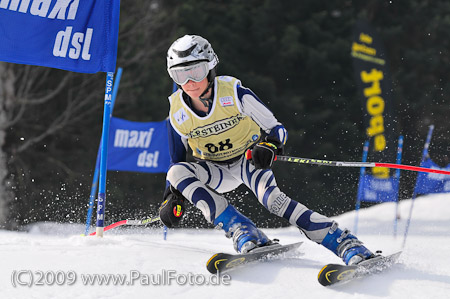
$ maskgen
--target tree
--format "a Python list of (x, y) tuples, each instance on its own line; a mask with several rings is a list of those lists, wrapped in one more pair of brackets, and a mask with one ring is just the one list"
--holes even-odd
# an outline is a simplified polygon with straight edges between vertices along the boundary
[[(448, 17), (450, 6), (445, 0), (429, 1), (418, 0), (380, 1), (286, 1), (154, 0), (130, 0), (122, 3), (119, 36), (118, 65), (125, 69), (113, 115), (135, 121), (161, 121), (166, 117), (169, 107), (167, 98), (172, 88), (172, 82), (167, 74), (165, 57), (167, 49), (175, 39), (185, 34), (200, 34), (211, 42), (220, 59), (218, 74), (237, 76), (264, 101), (290, 132), (286, 153), (305, 157), (355, 161), (360, 160), (365, 134), (362, 122), (361, 101), (357, 96), (350, 52), (352, 27), (357, 18), (365, 18), (382, 37), (388, 55), (399, 132), (405, 136), (404, 163), (418, 165), (428, 125), (434, 123), (436, 127), (429, 153), (444, 163), (448, 153), (450, 126), (447, 121), (449, 82), (449, 44), (450, 22)], [(22, 223), (44, 220), (80, 222), (84, 220), (93, 170), (101, 132), (104, 75), (70, 74), (62, 71), (17, 65), (1, 64), (0, 69), (0, 121), (3, 129), (0, 133), (3, 153), (0, 157), (0, 179), (5, 183), (0, 192), (3, 223), (6, 209), (10, 212), (9, 218)], [(275, 167), (278, 182), (286, 192), (313, 209), (328, 215), (338, 214), (353, 208), (359, 171), (354, 169), (330, 168), (277, 163)], [(109, 172), (107, 190), (107, 218), (137, 217), (157, 212), (165, 183), (164, 174), (153, 175)], [(267, 226), (280, 225), (263, 220), (267, 215), (259, 203), (247, 199), (244, 189), (227, 196), (233, 200), (249, 203), (256, 220)], [(401, 199), (412, 195), (412, 186), (402, 183)], [(402, 182), (414, 182), (415, 173), (402, 172)], [(189, 225), (204, 225), (203, 218), (195, 216)]]
[[(104, 86), (104, 74), (82, 74), (41, 67), (0, 63), (0, 144), (3, 150), (0, 154), (0, 203), (0, 224), (10, 226), (16, 221), (20, 224), (42, 220), (77, 221), (85, 215), (85, 204), (80, 202), (78, 198), (89, 192), (90, 180), (101, 133), (101, 127)], [(171, 28), (170, 19), (170, 11), (157, 0), (149, 1), (135, 0), (122, 6), (117, 65), (126, 69), (121, 86), (121, 91), (125, 99), (116, 108), (117, 114), (125, 114), (130, 117), (129, 109), (142, 112), (135, 107), (141, 101), (149, 101), (143, 93), (147, 91), (139, 86), (146, 86), (148, 68), (154, 56), (166, 49), (167, 40), (162, 32)], [(162, 85), (155, 81), (152, 87)]]
[[(4, 148), (6, 133), (4, 127), (9, 121), (8, 110), (9, 112), (12, 105), (13, 93), (13, 79), (9, 72), (5, 63), (0, 62), (0, 148)], [(7, 158), (6, 154), (2, 151), (0, 151), (0, 227), (4, 226), (7, 222), (8, 218), (8, 206), (14, 197), (10, 186), (11, 182), (8, 181)]]

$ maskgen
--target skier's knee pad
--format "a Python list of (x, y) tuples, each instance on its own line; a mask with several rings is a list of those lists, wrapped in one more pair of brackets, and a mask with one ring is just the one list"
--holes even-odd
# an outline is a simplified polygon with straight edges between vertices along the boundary
[(196, 177), (196, 173), (193, 166), (188, 163), (181, 162), (172, 165), (168, 171), (167, 175), (167, 179), (173, 187), (174, 186), (186, 198), (199, 209), (200, 209), (205, 218), (209, 222), (214, 221), (215, 217), (224, 211), (228, 204), (227, 200), (222, 196), (212, 191)]
[(278, 216), (282, 217), (284, 212), (286, 209), (291, 199), (285, 194), (276, 186), (272, 186), (264, 189), (261, 194), (258, 194), (258, 200), (272, 213)]
[(191, 167), (189, 163), (181, 162), (180, 163), (176, 163), (171, 166), (168, 171), (166, 177), (170, 184), (176, 188), (179, 183), (185, 179), (191, 177), (196, 177), (196, 175), (195, 170)]

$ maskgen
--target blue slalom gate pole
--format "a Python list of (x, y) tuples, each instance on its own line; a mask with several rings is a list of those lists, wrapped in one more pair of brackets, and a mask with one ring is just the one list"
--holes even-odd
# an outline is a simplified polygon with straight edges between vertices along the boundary
[[(355, 219), (354, 230), (355, 236), (357, 233), (359, 213), (363, 189), (363, 183), (365, 172), (365, 167), (361, 167), (360, 170), (360, 178), (358, 186), (358, 190), (356, 203), (355, 210)], [(369, 145), (369, 140), (364, 143), (363, 149), (363, 153), (362, 162), (366, 162), (367, 160)]]
[[(402, 247), (402, 249), (404, 249), (406, 242), (407, 236), (408, 234), (411, 221), (412, 215), (415, 199), (417, 195), (416, 189), (417, 185), (417, 178), (416, 181), (416, 186), (415, 186), (412, 198), (409, 214), (406, 225), (405, 229), (403, 242)], [(434, 125), (430, 125), (426, 140), (422, 154), (421, 163), (422, 164), (429, 155), (428, 151), (431, 140), (432, 134), (434, 129)]]
[(96, 236), (103, 237), (104, 229), (105, 210), (106, 198), (106, 185), (107, 163), (108, 144), (111, 113), (111, 105), (113, 84), (114, 72), (108, 72), (107, 75), (105, 91), (103, 124), (101, 146), (100, 170), (99, 177), (99, 188), (97, 204), (97, 213), (96, 232)]
[[(84, 235), (88, 236), (93, 212), (93, 208), (96, 196), (97, 188), (98, 184), (100, 167), (101, 147), (101, 142), (100, 142), (97, 155), (95, 169), (91, 189), (89, 200), (89, 204), (88, 209), (86, 221), (85, 231)], [(120, 83), (121, 78), (123, 70), (122, 68), (118, 68), (116, 78), (113, 89), (112, 93), (111, 104), (111, 116), (113, 110)]]
[[(399, 197), (398, 193), (400, 188), (399, 186), (400, 176), (400, 169), (396, 169), (395, 176), (395, 180), (396, 178), (398, 188), (397, 192), (396, 205), (394, 223), (394, 237), (398, 236), (397, 235), (398, 218), (399, 212)], [(396, 164), (401, 164), (402, 156), (402, 151), (404, 139), (402, 135), (399, 136), (397, 154), (396, 160)]]
[(95, 197), (97, 191), (98, 179), (99, 175), (100, 155), (100, 148), (101, 146), (99, 145), (96, 161), (96, 164), (93, 179), (91, 186), (91, 191), (89, 199), (89, 203), (87, 215), (84, 235), (87, 236), (89, 233), (89, 229), (91, 224), (91, 220), (92, 216)]

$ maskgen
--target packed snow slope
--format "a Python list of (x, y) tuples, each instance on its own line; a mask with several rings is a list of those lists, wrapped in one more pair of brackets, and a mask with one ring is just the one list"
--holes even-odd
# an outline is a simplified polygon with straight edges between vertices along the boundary
[[(348, 299), (355, 298), (434, 298), (450, 298), (450, 193), (416, 198), (409, 234), (400, 262), (386, 272), (338, 286), (325, 288), (317, 282), (317, 274), (325, 263), (340, 263), (339, 259), (322, 247), (309, 241), (294, 228), (272, 229), (265, 230), (269, 237), (280, 239), (281, 243), (305, 241), (298, 251), (283, 258), (253, 265), (231, 272), (221, 280), (215, 279), (206, 271), (205, 263), (214, 252), (233, 252), (231, 240), (225, 238), (222, 232), (211, 229), (194, 230), (196, 229), (169, 230), (168, 240), (164, 241), (161, 230), (148, 228), (124, 229), (118, 228), (105, 233), (104, 238), (80, 236), (84, 227), (77, 225), (62, 225), (43, 223), (33, 225), (28, 232), (0, 231), (0, 298), (112, 298), (190, 298), (194, 299), (211, 298), (305, 298), (309, 299), (318, 298)], [(394, 239), (393, 230), (395, 203), (386, 203), (359, 211), (358, 235), (370, 249), (391, 253), (401, 250), (405, 226), (411, 203), (409, 199), (399, 204), (398, 236)], [(98, 281), (87, 281), (93, 274), (124, 276), (127, 280), (120, 285), (110, 281), (107, 285)], [(351, 212), (334, 218), (341, 226), (354, 230), (355, 213)], [(210, 280), (213, 284), (206, 285)]]

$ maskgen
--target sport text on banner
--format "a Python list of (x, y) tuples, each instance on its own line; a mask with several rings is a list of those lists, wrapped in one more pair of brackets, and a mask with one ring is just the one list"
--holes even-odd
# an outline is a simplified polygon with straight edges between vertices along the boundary
[[(378, 36), (375, 30), (365, 21), (360, 20), (355, 23), (351, 53), (353, 59), (354, 73), (358, 88), (359, 95), (362, 101), (364, 124), (366, 131), (366, 136), (370, 141), (369, 160), (373, 160), (383, 162), (389, 162), (394, 159), (396, 146), (395, 145), (396, 128), (394, 120), (395, 116), (391, 94), (391, 81), (388, 66), (386, 53), (382, 41)], [(371, 174), (378, 178), (388, 179), (391, 175), (388, 168), (384, 167), (376, 167), (371, 170)]]

